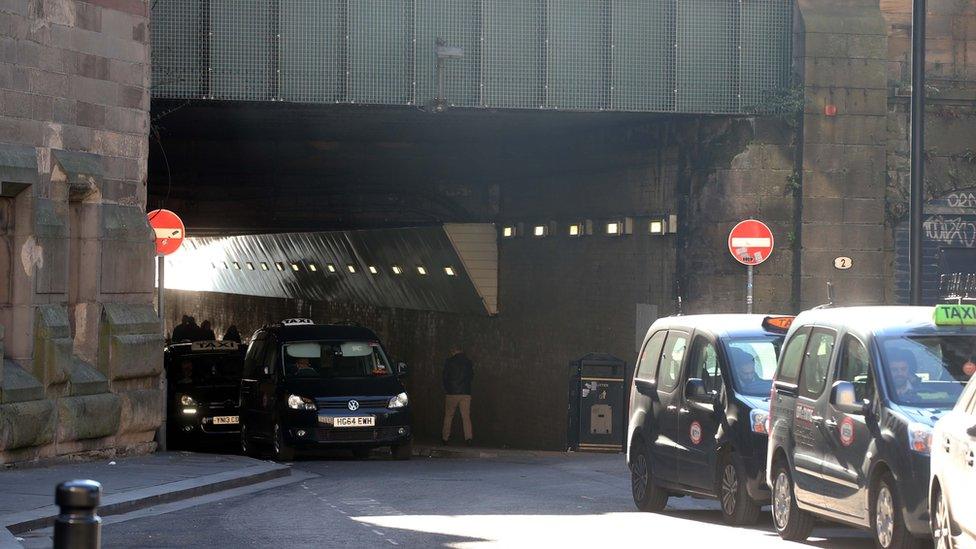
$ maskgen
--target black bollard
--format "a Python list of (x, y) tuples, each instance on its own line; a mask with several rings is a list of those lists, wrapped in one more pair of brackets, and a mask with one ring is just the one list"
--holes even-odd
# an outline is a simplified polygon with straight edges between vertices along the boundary
[(98, 482), (91, 480), (75, 480), (60, 483), (56, 489), (56, 503), (60, 508), (60, 514), (55, 520), (53, 545), (55, 549), (100, 549), (100, 537), (101, 519), (97, 516), (96, 511), (100, 502), (101, 486)]

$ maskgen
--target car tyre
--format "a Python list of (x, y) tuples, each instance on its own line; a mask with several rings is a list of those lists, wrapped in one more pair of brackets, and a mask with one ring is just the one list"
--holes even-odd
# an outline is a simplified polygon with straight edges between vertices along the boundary
[(634, 449), (631, 461), (632, 495), (638, 509), (647, 512), (660, 512), (666, 507), (669, 496), (665, 490), (654, 483), (650, 462), (647, 457), (643, 442), (637, 438), (633, 443)]
[(773, 473), (772, 502), (774, 527), (781, 538), (790, 541), (802, 541), (808, 538), (814, 526), (814, 519), (811, 514), (800, 509), (797, 503), (792, 479), (787, 466), (781, 461), (774, 466)]
[(240, 451), (243, 456), (250, 457), (256, 457), (257, 452), (253, 442), (250, 438), (246, 425), (242, 423), (240, 429)]
[(276, 421), (274, 425), (273, 440), (272, 448), (274, 461), (285, 462), (293, 461), (295, 454), (294, 450), (287, 442), (284, 437), (284, 431), (279, 422)]
[(756, 524), (760, 511), (761, 505), (752, 498), (748, 493), (746, 478), (741, 469), (735, 462), (731, 452), (724, 452), (721, 462), (718, 477), (718, 493), (724, 519), (727, 524), (739, 526)]
[(885, 472), (876, 482), (872, 491), (871, 504), (871, 512), (872, 526), (876, 547), (883, 549), (912, 549), (920, 546), (919, 540), (912, 535), (906, 528), (901, 516), (901, 500), (893, 477), (890, 472)]
[(407, 442), (397, 445), (391, 447), (391, 453), (396, 460), (410, 460), (412, 456), (413, 450), (412, 441), (407, 441)]
[(941, 489), (937, 487), (933, 495), (933, 501), (932, 510), (930, 514), (931, 520), (931, 527), (933, 534), (933, 543), (935, 549), (955, 549), (954, 532), (954, 524), (948, 504), (944, 494)]

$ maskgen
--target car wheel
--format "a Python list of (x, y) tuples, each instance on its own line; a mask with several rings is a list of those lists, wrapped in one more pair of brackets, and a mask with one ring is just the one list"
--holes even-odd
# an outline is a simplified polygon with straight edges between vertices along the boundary
[(725, 522), (732, 525), (750, 525), (756, 523), (760, 510), (760, 505), (749, 496), (746, 484), (746, 479), (740, 468), (736, 465), (730, 452), (725, 452), (722, 459), (719, 480), (718, 493)]
[(284, 432), (279, 423), (275, 421), (273, 436), (273, 456), (275, 461), (283, 462), (294, 461), (294, 450), (287, 442), (284, 438)]
[(395, 460), (410, 460), (412, 456), (412, 440), (404, 443), (391, 447), (391, 452)]
[(871, 508), (872, 523), (876, 546), (882, 549), (910, 549), (920, 546), (919, 541), (905, 527), (901, 514), (901, 501), (893, 476), (886, 472), (879, 478), (874, 487)]
[(253, 457), (257, 454), (251, 439), (245, 424), (241, 424), (240, 431), (240, 451), (242, 455), (249, 457)]
[(949, 507), (945, 497), (940, 489), (936, 489), (933, 498), (934, 507), (931, 512), (931, 527), (933, 534), (933, 538), (935, 549), (954, 549), (955, 545), (953, 535), (953, 524)]
[(631, 461), (632, 495), (637, 508), (642, 511), (653, 512), (660, 512), (666, 507), (668, 499), (668, 493), (654, 483), (650, 463), (647, 458), (643, 443), (639, 439), (634, 441), (635, 450)]
[(782, 539), (792, 541), (802, 541), (808, 539), (814, 524), (813, 516), (799, 508), (795, 496), (792, 480), (787, 467), (784, 463), (780, 462), (774, 466), (774, 472), (772, 477), (774, 481), (772, 506), (774, 523), (777, 532)]

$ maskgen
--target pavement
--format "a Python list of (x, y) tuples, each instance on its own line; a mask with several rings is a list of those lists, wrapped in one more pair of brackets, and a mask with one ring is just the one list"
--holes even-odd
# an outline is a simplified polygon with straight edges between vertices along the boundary
[(58, 513), (54, 500), (55, 486), (63, 481), (78, 479), (92, 479), (101, 483), (103, 489), (99, 515), (103, 517), (130, 512), (147, 507), (186, 499), (289, 476), (292, 469), (284, 465), (233, 455), (200, 454), (185, 452), (165, 452), (146, 456), (87, 462), (67, 463), (50, 466), (13, 468), (0, 471), (0, 548), (20, 547), (16, 535), (32, 530), (51, 526)]

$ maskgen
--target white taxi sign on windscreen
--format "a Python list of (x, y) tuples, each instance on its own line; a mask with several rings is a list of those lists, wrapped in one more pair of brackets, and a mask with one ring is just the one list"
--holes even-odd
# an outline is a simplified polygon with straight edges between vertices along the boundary
[(238, 342), (230, 341), (199, 341), (191, 343), (191, 351), (204, 351), (227, 350), (237, 350), (239, 346)]

